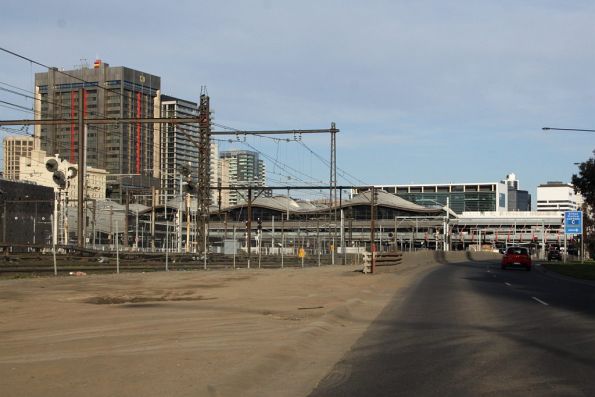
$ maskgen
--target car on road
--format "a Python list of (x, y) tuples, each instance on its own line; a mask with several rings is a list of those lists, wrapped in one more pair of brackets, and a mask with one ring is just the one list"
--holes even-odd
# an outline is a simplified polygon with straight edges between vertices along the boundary
[(528, 248), (524, 247), (508, 247), (502, 259), (501, 264), (501, 268), (505, 269), (512, 266), (519, 267), (524, 267), (528, 271), (530, 271), (532, 266), (532, 262), (530, 254)]
[(558, 250), (550, 250), (548, 251), (547, 260), (549, 261), (556, 260), (558, 261), (562, 259), (561, 252)]

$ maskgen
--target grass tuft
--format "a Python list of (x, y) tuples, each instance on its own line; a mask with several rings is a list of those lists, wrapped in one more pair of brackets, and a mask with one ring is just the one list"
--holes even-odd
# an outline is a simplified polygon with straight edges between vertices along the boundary
[(582, 264), (579, 262), (567, 262), (569, 263), (555, 262), (543, 263), (543, 266), (547, 269), (558, 273), (566, 276), (573, 277), (578, 279), (591, 280), (595, 280), (595, 261), (586, 261)]

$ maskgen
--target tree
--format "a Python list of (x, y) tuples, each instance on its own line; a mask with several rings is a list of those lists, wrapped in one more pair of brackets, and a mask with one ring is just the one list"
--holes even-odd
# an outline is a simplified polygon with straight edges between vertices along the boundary
[(584, 197), (585, 201), (591, 208), (595, 208), (595, 149), (593, 152), (594, 156), (586, 161), (579, 164), (579, 174), (574, 174), (572, 177), (572, 184), (574, 185), (575, 191), (580, 193)]
[(595, 257), (595, 220), (593, 216), (593, 209), (595, 209), (595, 149), (593, 152), (594, 156), (584, 162), (579, 164), (579, 174), (574, 174), (572, 177), (572, 183), (576, 192), (580, 193), (584, 198), (585, 202), (583, 206), (585, 239), (585, 245), (591, 257)]

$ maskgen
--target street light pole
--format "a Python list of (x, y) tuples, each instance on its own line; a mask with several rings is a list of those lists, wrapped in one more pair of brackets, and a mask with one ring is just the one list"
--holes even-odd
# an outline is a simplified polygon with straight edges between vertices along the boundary
[(543, 127), (542, 130), (545, 131), (565, 131), (584, 132), (595, 132), (595, 130), (593, 129), (581, 129), (563, 128), (547, 127)]

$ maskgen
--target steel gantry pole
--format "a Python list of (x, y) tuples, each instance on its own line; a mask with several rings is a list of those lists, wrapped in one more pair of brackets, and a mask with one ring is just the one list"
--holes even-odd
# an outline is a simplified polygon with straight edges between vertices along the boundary
[(375, 273), (376, 259), (375, 257), (376, 253), (375, 238), (376, 216), (376, 190), (375, 186), (370, 186), (370, 206), (371, 210), (370, 225), (370, 241), (371, 263), (371, 274)]
[(198, 170), (197, 212), (197, 236), (198, 252), (206, 257), (208, 250), (207, 244), (208, 240), (208, 229), (210, 197), (210, 138), (211, 134), (210, 103), (209, 98), (204, 87), (200, 97), (199, 114), (199, 147)]
[(337, 196), (336, 192), (337, 188), (336, 160), (336, 134), (338, 130), (336, 128), (336, 124), (332, 121), (330, 130), (331, 140), (331, 151), (330, 174), (330, 178), (329, 182), (330, 186), (330, 203), (332, 207), (337, 200)]
[(337, 196), (336, 192), (337, 188), (336, 159), (336, 134), (337, 130), (334, 122), (332, 122), (330, 131), (331, 139), (331, 151), (330, 174), (329, 186), (330, 188), (330, 195), (329, 206), (331, 213), (333, 226), (332, 224), (331, 262), (334, 266), (335, 262), (336, 242), (336, 231), (337, 215), (336, 206)]

